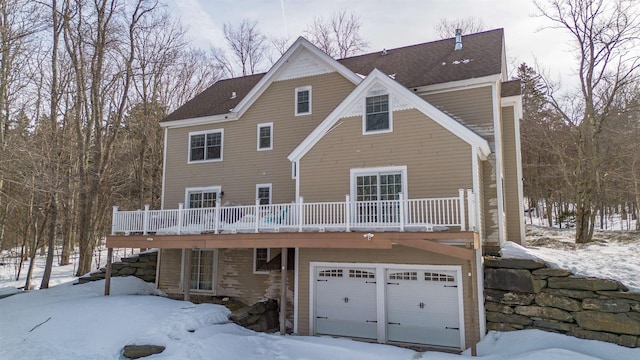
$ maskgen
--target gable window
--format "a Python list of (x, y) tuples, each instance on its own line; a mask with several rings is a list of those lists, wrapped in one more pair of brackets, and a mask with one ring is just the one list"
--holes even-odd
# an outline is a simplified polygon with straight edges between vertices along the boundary
[(367, 134), (368, 133), (387, 132), (392, 131), (391, 116), (389, 109), (389, 94), (381, 95), (367, 97), (365, 103), (364, 129), (363, 133)]
[(189, 163), (195, 162), (214, 161), (221, 161), (223, 153), (223, 129), (217, 129), (217, 130), (193, 132), (189, 134)]
[(272, 184), (257, 184), (256, 187), (256, 199), (258, 199), (260, 205), (270, 205), (271, 203), (271, 192)]
[(198, 291), (214, 291), (214, 274), (215, 270), (216, 254), (215, 250), (191, 250), (190, 289)]
[(296, 116), (300, 115), (304, 115), (311, 114), (312, 110), (312, 101), (311, 86), (307, 86), (305, 87), (295, 88), (295, 114)]
[(254, 248), (254, 273), (260, 274), (264, 273), (265, 274), (270, 272), (267, 270), (261, 270), (268, 262), (270, 259), (270, 248)]
[(272, 150), (273, 148), (273, 123), (262, 123), (258, 124), (257, 131), (257, 151)]

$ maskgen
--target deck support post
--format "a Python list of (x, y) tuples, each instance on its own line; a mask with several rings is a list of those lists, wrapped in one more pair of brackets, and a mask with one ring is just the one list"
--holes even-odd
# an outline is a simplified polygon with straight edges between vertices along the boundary
[(104, 295), (106, 296), (110, 295), (110, 288), (111, 278), (112, 264), (113, 248), (109, 247), (111, 248), (108, 248), (107, 256), (107, 260), (105, 278), (105, 284)]
[(191, 249), (183, 249), (185, 254), (183, 272), (184, 275), (183, 282), (184, 301), (190, 301), (190, 288), (191, 266), (192, 253)]
[(287, 270), (288, 266), (287, 262), (288, 258), (288, 248), (284, 247), (281, 250), (281, 287), (279, 323), (280, 323), (280, 334), (285, 335), (286, 333), (286, 308), (287, 278)]

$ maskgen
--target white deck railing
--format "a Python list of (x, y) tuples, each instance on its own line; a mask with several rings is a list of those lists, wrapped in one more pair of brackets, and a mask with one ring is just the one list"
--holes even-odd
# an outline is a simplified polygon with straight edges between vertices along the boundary
[(305, 203), (302, 197), (295, 203), (283, 204), (261, 205), (257, 201), (255, 205), (243, 206), (220, 206), (220, 198), (214, 208), (185, 209), (181, 203), (178, 209), (160, 210), (150, 210), (148, 204), (144, 210), (130, 211), (121, 211), (114, 205), (112, 223), (112, 236), (122, 232), (127, 235), (138, 234), (183, 234), (218, 233), (298, 231), (367, 231), (371, 230), (406, 231), (429, 231), (446, 230), (450, 227), (455, 227), (461, 231), (476, 230), (475, 196), (471, 190), (466, 190), (466, 203), (464, 190), (459, 190), (459, 195), (454, 197), (415, 199), (404, 199), (401, 193), (398, 200), (370, 201), (351, 201), (347, 194), (344, 202)]

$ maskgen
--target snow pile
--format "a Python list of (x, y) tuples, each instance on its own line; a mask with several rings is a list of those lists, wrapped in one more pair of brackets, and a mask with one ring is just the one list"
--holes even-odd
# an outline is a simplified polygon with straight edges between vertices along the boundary
[[(103, 296), (104, 280), (76, 286), (66, 284), (49, 289), (27, 292), (0, 300), (0, 359), (121, 359), (121, 349), (127, 344), (153, 344), (167, 347), (163, 353), (154, 355), (149, 359), (272, 359), (285, 360), (294, 359), (323, 360), (380, 359), (430, 359), (434, 360), (473, 359), (467, 350), (462, 356), (432, 351), (423, 353), (398, 347), (325, 337), (285, 336), (257, 333), (227, 322), (229, 311), (222, 306), (209, 304), (195, 304), (160, 297), (152, 285), (133, 277), (112, 279), (112, 296)], [(640, 359), (640, 349), (630, 349), (603, 342), (585, 340), (534, 330), (504, 333), (490, 332), (478, 345), (478, 359), (491, 360), (527, 360), (542, 359), (557, 360), (606, 359), (625, 360)]]
[(530, 234), (527, 238), (529, 244), (535, 246), (523, 247), (512, 242), (506, 242), (501, 249), (502, 257), (509, 258), (537, 259), (545, 262), (551, 267), (571, 270), (575, 275), (613, 279), (621, 282), (633, 292), (640, 292), (640, 235), (630, 232), (597, 232), (594, 236), (594, 241), (587, 244), (575, 244), (572, 238), (574, 234), (572, 230), (542, 228), (528, 226)]

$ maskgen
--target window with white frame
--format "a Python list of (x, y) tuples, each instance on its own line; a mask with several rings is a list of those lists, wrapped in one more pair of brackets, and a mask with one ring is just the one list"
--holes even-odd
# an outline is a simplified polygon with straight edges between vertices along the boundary
[(265, 270), (264, 267), (270, 260), (270, 248), (254, 248), (254, 273), (269, 273), (269, 270)]
[(220, 191), (220, 187), (209, 187), (205, 188), (186, 188), (186, 202), (187, 208), (212, 208), (216, 206), (217, 196)]
[(272, 150), (273, 148), (273, 123), (262, 123), (257, 125), (257, 151)]
[(224, 132), (222, 128), (217, 130), (203, 131), (189, 133), (189, 163), (197, 162), (216, 161), (221, 161), (223, 158), (223, 136)]
[(214, 282), (215, 260), (215, 250), (191, 250), (190, 289), (198, 291), (214, 291)]
[(365, 113), (363, 121), (363, 134), (373, 133), (386, 132), (392, 131), (392, 120), (389, 105), (389, 97), (388, 93), (383, 95), (379, 95), (366, 97), (365, 102)]
[(395, 222), (399, 221), (399, 203), (392, 200), (399, 200), (399, 193), (405, 194), (405, 200), (407, 191), (406, 180), (406, 166), (396, 166), (392, 167), (371, 168), (363, 169), (351, 169), (351, 196), (356, 202), (355, 211), (354, 215), (357, 222), (365, 223), (380, 222)]
[(303, 87), (295, 88), (295, 115), (306, 115), (312, 113), (312, 97), (311, 86), (307, 86)]
[(256, 187), (256, 199), (258, 199), (260, 205), (270, 205), (272, 202), (272, 184), (257, 184)]

